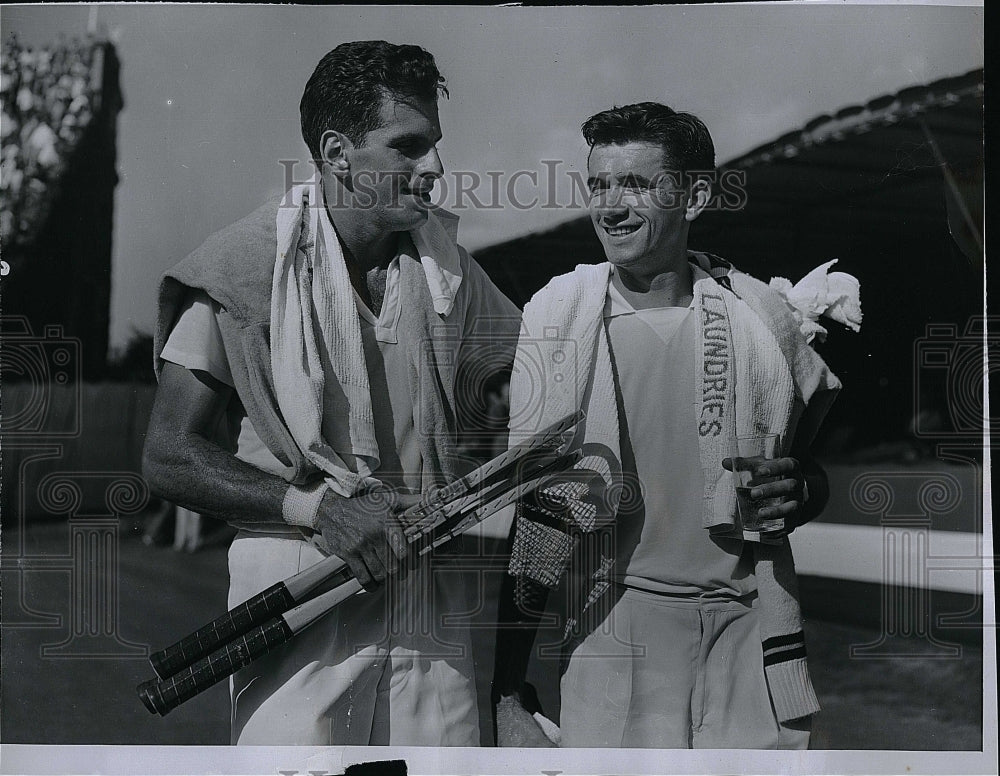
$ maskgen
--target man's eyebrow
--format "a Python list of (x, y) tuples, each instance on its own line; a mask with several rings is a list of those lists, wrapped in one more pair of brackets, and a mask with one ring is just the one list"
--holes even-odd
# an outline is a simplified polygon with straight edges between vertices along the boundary
[[(390, 139), (390, 143), (398, 145), (427, 142), (429, 138), (424, 134), (413, 132), (407, 132)], [(431, 144), (435, 145), (440, 142), (443, 136), (439, 134), (432, 140)]]
[(620, 176), (613, 176), (607, 173), (599, 173), (595, 175), (588, 177), (587, 182), (588, 187), (600, 183), (604, 183), (610, 178), (614, 177), (623, 184), (648, 186), (651, 182), (649, 178), (639, 174), (631, 173), (624, 174)]

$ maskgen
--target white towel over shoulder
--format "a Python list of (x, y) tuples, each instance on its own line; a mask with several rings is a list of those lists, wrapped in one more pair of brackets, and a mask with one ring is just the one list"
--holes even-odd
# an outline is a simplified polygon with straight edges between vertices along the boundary
[[(354, 293), (340, 243), (325, 212), (318, 179), (293, 187), (286, 199), (291, 205), (279, 208), (277, 216), (277, 244), (271, 295), (271, 357), (277, 402), (283, 418), (302, 454), (327, 477), (327, 485), (346, 498), (378, 483), (374, 476), (380, 462), (372, 409), (370, 386)], [(442, 317), (451, 311), (462, 277), (460, 257), (453, 235), (456, 218), (443, 212), (430, 214), (423, 227), (410, 233), (418, 250), (435, 312)], [(324, 407), (326, 381), (335, 380), (343, 395), (343, 407)], [(331, 411), (337, 415), (333, 439), (324, 438), (322, 421)], [(330, 356), (325, 369), (322, 349)]]

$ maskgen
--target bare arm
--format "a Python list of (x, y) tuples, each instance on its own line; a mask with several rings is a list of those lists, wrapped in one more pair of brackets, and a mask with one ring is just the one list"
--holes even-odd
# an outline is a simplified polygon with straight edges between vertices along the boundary
[[(541, 710), (535, 689), (526, 682), (526, 675), (540, 619), (546, 607), (550, 589), (526, 576), (517, 577), (505, 572), (502, 580), (499, 599), (494, 674), (491, 697), (497, 746), (505, 747), (553, 747), (552, 743), (546, 736), (532, 715)], [(515, 518), (507, 544), (512, 546), (518, 522)]]
[[(547, 589), (529, 580), (518, 580), (505, 573), (501, 588), (499, 607), (494, 678), (491, 697), (494, 708), (495, 731), (497, 745), (503, 747), (553, 747), (553, 743), (548, 739), (532, 715), (541, 710), (534, 688), (525, 681), (526, 673), (540, 618), (548, 593)], [(531, 606), (519, 606), (516, 600), (515, 585), (525, 583), (531, 586)]]
[(532, 648), (541, 614), (548, 598), (548, 590), (540, 585), (532, 585), (532, 607), (519, 606), (515, 599), (515, 585), (525, 584), (525, 580), (518, 581), (508, 573), (502, 580), (498, 612), (498, 626), (496, 658), (493, 687), (494, 703), (504, 696), (519, 696), (524, 682)]
[(801, 451), (797, 455), (793, 452), (799, 463), (808, 494), (808, 498), (791, 520), (793, 528), (815, 519), (820, 515), (828, 502), (830, 493), (828, 479), (825, 471), (816, 459), (807, 451)]
[(804, 408), (796, 429), (789, 455), (798, 461), (802, 479), (805, 484), (804, 492), (808, 492), (808, 498), (804, 500), (797, 512), (788, 519), (790, 530), (814, 519), (820, 515), (828, 502), (830, 493), (828, 479), (826, 473), (811, 453), (811, 444), (832, 399), (815, 396), (808, 406)]
[[(290, 486), (282, 479), (242, 461), (213, 441), (215, 430), (223, 419), (234, 390), (206, 375), (193, 372), (171, 363), (165, 363), (151, 416), (143, 456), (143, 472), (154, 494), (191, 510), (229, 520), (263, 523), (282, 522), (282, 504)], [(346, 499), (329, 490), (321, 502), (316, 526), (328, 551), (342, 557), (365, 588), (374, 587), (397, 569), (399, 560), (406, 556), (406, 541), (391, 515), (408, 504), (399, 498), (395, 507), (388, 509), (384, 495), (362, 496)]]
[(282, 501), (288, 486), (280, 477), (268, 474), (240, 460), (212, 440), (234, 393), (233, 389), (204, 373), (198, 374), (171, 363), (165, 363), (153, 407), (143, 455), (143, 472), (154, 494), (195, 511), (221, 518), (253, 522), (273, 522), (281, 520)]

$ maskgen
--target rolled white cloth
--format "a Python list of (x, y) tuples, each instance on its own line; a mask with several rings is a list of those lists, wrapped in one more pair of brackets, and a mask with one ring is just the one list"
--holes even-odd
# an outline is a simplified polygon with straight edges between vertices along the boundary
[(859, 332), (863, 317), (860, 300), (860, 281), (848, 273), (828, 271), (838, 260), (834, 259), (813, 269), (794, 285), (784, 277), (773, 277), (768, 285), (783, 296), (792, 312), (800, 324), (800, 328), (809, 344), (816, 338), (821, 342), (825, 341), (827, 330), (817, 322), (820, 316), (825, 316), (844, 325), (855, 332)]

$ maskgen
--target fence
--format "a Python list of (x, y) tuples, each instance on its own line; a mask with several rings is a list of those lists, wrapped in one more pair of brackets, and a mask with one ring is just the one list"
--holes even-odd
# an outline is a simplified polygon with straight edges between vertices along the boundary
[(64, 382), (5, 382), (2, 388), (2, 511), (4, 528), (10, 529), (22, 521), (66, 516), (65, 511), (60, 512), (60, 500), (45, 492), (44, 485), (58, 475), (77, 483), (80, 500), (75, 509), (82, 513), (107, 512), (106, 496), (101, 485), (103, 476), (127, 475), (141, 476), (141, 454), (155, 390), (155, 385), (122, 383), (79, 383), (71, 380)]

